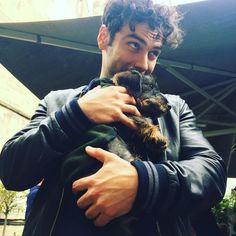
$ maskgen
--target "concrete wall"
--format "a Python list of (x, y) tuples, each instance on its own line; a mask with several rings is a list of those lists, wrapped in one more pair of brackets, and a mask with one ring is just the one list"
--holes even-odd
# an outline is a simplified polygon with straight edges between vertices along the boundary
[(29, 120), (38, 104), (39, 99), (34, 95), (24, 86), (5, 68), (0, 64), (0, 150), (4, 143), (14, 134), (26, 125), (29, 121)]
[(106, 0), (46, 0), (42, 0), (38, 1), (32, 0), (16, 0), (12, 1), (0, 0), (0, 7), (1, 5), (0, 14), (0, 21), (3, 22), (34, 21), (49, 20), (67, 19), (100, 15), (102, 14), (103, 10)]
[[(39, 101), (39, 99), (34, 95), (24, 86), (5, 68), (0, 64), (0, 151), (6, 141), (10, 138), (17, 132), (23, 128), (29, 121), (37, 106)], [(22, 211), (15, 210), (9, 216), (10, 219), (24, 219), (25, 214), (23, 209)], [(24, 210), (25, 204), (25, 199), (20, 198), (18, 203)], [(3, 215), (0, 214), (0, 218), (3, 218)], [(2, 227), (0, 225), (0, 233)]]

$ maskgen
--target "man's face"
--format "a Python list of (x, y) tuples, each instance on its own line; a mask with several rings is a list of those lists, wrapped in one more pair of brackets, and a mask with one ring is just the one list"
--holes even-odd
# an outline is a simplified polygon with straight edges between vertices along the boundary
[[(160, 55), (163, 42), (162, 41), (157, 30), (151, 30), (146, 23), (141, 23), (136, 25), (135, 32), (131, 31), (128, 24), (124, 25), (121, 30), (122, 31), (117, 32), (111, 45), (108, 44), (109, 40), (107, 38), (107, 44), (102, 50), (103, 56), (103, 60), (102, 71), (101, 76), (112, 77), (115, 73), (126, 70), (131, 69), (135, 69), (144, 74), (149, 74), (153, 71), (159, 56)], [(109, 39), (109, 34), (107, 32), (108, 37)]]

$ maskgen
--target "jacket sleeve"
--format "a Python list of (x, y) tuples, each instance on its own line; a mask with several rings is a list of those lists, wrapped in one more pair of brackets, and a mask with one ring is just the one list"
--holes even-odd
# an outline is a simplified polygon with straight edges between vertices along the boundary
[(142, 162), (138, 161), (131, 162), (137, 169), (139, 180), (139, 186), (134, 208), (135, 212), (142, 212), (151, 213), (157, 215), (163, 215), (174, 214), (181, 215), (190, 214), (202, 209), (210, 208), (223, 198), (225, 192), (226, 178), (226, 171), (224, 163), (222, 159), (203, 136), (201, 131), (197, 128), (194, 115), (185, 102), (176, 95), (172, 107), (172, 114), (167, 115), (165, 124), (170, 143), (171, 153), (165, 161), (158, 163), (147, 161)]
[(0, 158), (0, 177), (6, 189), (19, 191), (27, 189), (37, 184), (48, 175), (53, 175), (55, 172), (63, 156), (74, 148), (79, 137), (94, 124), (86, 117), (80, 109), (75, 97), (68, 101), (68, 97), (71, 91), (65, 93), (61, 91), (56, 92), (52, 92), (41, 101), (29, 124), (24, 128), (13, 136), (3, 147)]

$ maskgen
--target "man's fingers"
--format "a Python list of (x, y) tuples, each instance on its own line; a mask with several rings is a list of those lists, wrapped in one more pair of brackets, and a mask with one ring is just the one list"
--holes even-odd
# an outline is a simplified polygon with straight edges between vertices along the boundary
[(83, 209), (89, 207), (93, 202), (93, 197), (92, 199), (91, 195), (87, 194), (89, 193), (87, 191), (85, 194), (80, 197), (77, 201), (77, 203), (78, 207)]
[(138, 107), (131, 105), (127, 104), (123, 106), (122, 110), (124, 113), (128, 113), (136, 116), (141, 116), (141, 114), (137, 108)]
[(90, 176), (86, 177), (85, 177), (77, 180), (73, 182), (72, 186), (72, 190), (75, 194), (79, 192), (80, 191), (86, 190), (94, 184), (94, 179)]
[(107, 158), (114, 158), (112, 154), (112, 153), (109, 152), (105, 150), (100, 148), (96, 148), (89, 146), (88, 145), (85, 149), (86, 153), (90, 156), (95, 158), (99, 161), (103, 163), (106, 162)]
[(127, 94), (121, 94), (121, 97), (124, 102), (124, 103), (134, 105), (136, 104), (136, 102), (134, 98), (134, 97), (131, 96)]
[(108, 216), (105, 216), (107, 215), (101, 213), (99, 216), (98, 214), (98, 216), (94, 221), (95, 226), (100, 226), (98, 227), (104, 226), (109, 223), (112, 219)]
[(100, 212), (97, 206), (95, 205), (90, 206), (87, 210), (86, 209), (85, 216), (89, 219), (93, 219), (97, 218)]
[(124, 114), (122, 114), (120, 118), (120, 122), (132, 129), (137, 129), (137, 127), (133, 121)]
[(113, 86), (121, 93), (129, 94), (128, 93), (128, 91), (125, 87), (121, 86)]

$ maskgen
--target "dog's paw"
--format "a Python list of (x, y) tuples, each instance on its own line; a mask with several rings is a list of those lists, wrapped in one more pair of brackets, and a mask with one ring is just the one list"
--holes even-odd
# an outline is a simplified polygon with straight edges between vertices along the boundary
[(152, 148), (154, 150), (161, 149), (159, 150), (164, 150), (166, 149), (168, 145), (168, 141), (166, 137), (160, 133), (159, 127), (156, 125), (152, 124), (150, 120), (143, 117), (141, 117), (131, 116), (132, 120), (133, 120), (137, 127), (136, 131), (137, 135), (145, 144), (149, 149), (149, 147)]
[(143, 127), (141, 128), (140, 133), (144, 142), (145, 142), (147, 146), (151, 147), (155, 148), (153, 149), (159, 148), (163, 150), (165, 150), (166, 149), (168, 145), (168, 141), (166, 137), (161, 134), (159, 129), (158, 126), (150, 124), (149, 126)]

